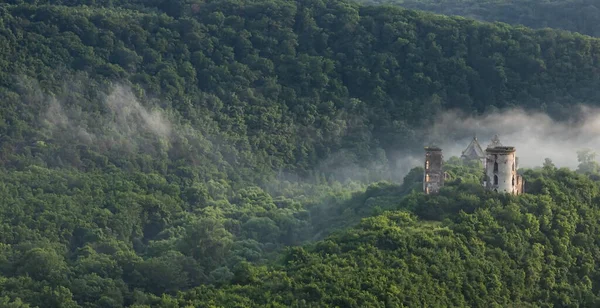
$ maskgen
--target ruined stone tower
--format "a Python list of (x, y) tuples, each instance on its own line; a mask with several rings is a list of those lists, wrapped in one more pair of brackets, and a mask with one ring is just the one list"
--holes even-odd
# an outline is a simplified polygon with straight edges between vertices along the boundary
[(443, 160), (442, 149), (435, 147), (425, 147), (425, 163), (424, 170), (423, 189), (426, 194), (438, 193), (440, 189), (444, 184), (445, 175), (443, 169)]
[(502, 146), (499, 141), (496, 135), (486, 150), (486, 160), (484, 185), (486, 189), (498, 192), (516, 194), (523, 194), (524, 183), (521, 176), (517, 174), (518, 165), (517, 164), (516, 151), (515, 147), (509, 146)]

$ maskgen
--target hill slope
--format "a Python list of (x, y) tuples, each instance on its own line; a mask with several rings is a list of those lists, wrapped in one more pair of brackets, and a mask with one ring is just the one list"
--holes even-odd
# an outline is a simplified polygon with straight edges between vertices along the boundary
[[(522, 106), (532, 108), (545, 108), (554, 113), (573, 103), (597, 103), (599, 41), (573, 34), (525, 29), (436, 16), (398, 9), (360, 7), (342, 2), (285, 2), (255, 1), (244, 4), (234, 1), (208, 1), (194, 18), (178, 18), (117, 8), (111, 9), (52, 6), (3, 6), (3, 42), (0, 81), (5, 112), (2, 116), (6, 124), (2, 132), (6, 139), (2, 153), (31, 161), (37, 154), (45, 163), (60, 155), (63, 163), (92, 169), (96, 165), (78, 163), (84, 145), (95, 152), (102, 152), (98, 143), (64, 138), (65, 122), (55, 118), (69, 118), (69, 125), (86, 128), (82, 135), (104, 136), (114, 134), (105, 130), (117, 119), (112, 115), (125, 105), (132, 104), (133, 112), (126, 117), (129, 122), (141, 121), (141, 127), (124, 129), (138, 132), (156, 121), (173, 129), (151, 127), (150, 132), (136, 135), (146, 152), (174, 169), (173, 162), (204, 166), (201, 172), (213, 178), (240, 178), (255, 182), (268, 170), (283, 170), (304, 175), (330, 154), (346, 149), (355, 161), (379, 160), (383, 163), (397, 151), (420, 141), (415, 129), (429, 122), (438, 111), (453, 108), (480, 112), (492, 107)], [(126, 150), (117, 155), (101, 153), (111, 162), (123, 166), (131, 164), (132, 156), (125, 164)], [(52, 148), (27, 152), (38, 141), (61, 145), (63, 154)], [(133, 94), (107, 85), (106, 80), (133, 84)], [(49, 124), (37, 119), (46, 117), (50, 98), (55, 97), (59, 107), (52, 110)], [(19, 76), (26, 76), (35, 82), (17, 82)], [(113, 130), (122, 135), (123, 128), (118, 122)], [(111, 135), (112, 144), (125, 141)], [(136, 98), (141, 100), (144, 109), (137, 108)], [(219, 173), (207, 165), (218, 166)], [(90, 79), (79, 76), (84, 71)], [(150, 98), (160, 98), (153, 105)]]
[(368, 4), (386, 4), (397, 5), (407, 8), (428, 11), (446, 15), (456, 15), (491, 22), (497, 21), (515, 25), (517, 24), (535, 28), (553, 28), (577, 32), (592, 36), (600, 36), (600, 8), (597, 1), (589, 0), (524, 0), (516, 1), (494, 0), (480, 1), (460, 0), (359, 0), (357, 2)]
[[(203, 287), (179, 296), (176, 303), (206, 308), (209, 303), (225, 307), (241, 305), (255, 306), (266, 305), (286, 307), (377, 307), (381, 306), (410, 307), (418, 306), (553, 307), (597, 306), (598, 302), (598, 251), (599, 185), (586, 177), (567, 170), (548, 167), (543, 170), (525, 172), (531, 194), (515, 197), (483, 192), (479, 185), (453, 183), (437, 196), (411, 195), (398, 206), (400, 210), (365, 219), (356, 227), (317, 243), (311, 248), (294, 248), (289, 250), (280, 266), (272, 269), (247, 267), (238, 269), (234, 279), (236, 285), (219, 288)], [(433, 221), (421, 221), (409, 211), (419, 212)], [(163, 305), (172, 300), (162, 299)]]
[[(269, 291), (265, 285), (248, 286), (257, 267), (274, 263), (283, 248), (317, 240), (359, 222), (361, 218), (399, 207), (401, 199), (419, 182), (420, 170), (415, 168), (401, 185), (381, 183), (367, 187), (363, 184), (382, 179), (402, 180), (408, 165), (393, 166), (396, 160), (414, 151), (421, 154), (426, 128), (440, 111), (457, 108), (472, 113), (503, 107), (520, 106), (560, 114), (577, 103), (597, 103), (600, 40), (576, 34), (494, 25), (400, 9), (365, 7), (341, 1), (227, 1), (217, 0), (165, 13), (160, 4), (119, 1), (101, 8), (102, 0), (83, 7), (72, 1), (2, 4), (0, 15), (0, 303), (52, 307), (154, 305), (165, 292), (164, 301), (178, 301), (177, 292), (206, 285), (206, 297), (231, 292), (239, 301), (260, 302), (266, 299), (237, 293)], [(370, 223), (394, 229), (412, 225), (414, 232), (398, 238), (425, 238), (439, 236), (427, 227), (452, 228), (441, 218), (458, 219), (455, 212), (444, 213), (449, 208), (473, 214), (480, 192), (466, 200), (443, 197), (420, 200), (414, 194), (401, 206), (422, 218), (439, 221), (425, 227), (409, 214), (386, 214), (388, 218), (373, 218), (356, 230), (331, 237), (333, 244), (346, 249), (343, 259), (354, 259), (346, 234), (358, 233), (366, 243), (371, 243)], [(326, 283), (315, 281), (304, 301), (329, 303), (346, 301), (341, 286), (336, 299), (317, 298)], [(283, 275), (295, 282), (306, 267), (266, 268), (265, 275)], [(522, 302), (558, 302), (544, 295), (521, 295)], [(458, 292), (455, 298), (436, 297), (439, 302), (470, 302), (472, 298)], [(285, 284), (278, 302), (292, 305), (293, 294)], [(547, 198), (578, 197), (578, 192), (549, 191)], [(467, 242), (456, 228), (446, 237), (461, 245)], [(377, 302), (375, 290), (366, 292), (359, 303)], [(472, 184), (459, 189), (476, 189), (477, 174), (461, 177)], [(578, 287), (572, 291), (587, 295), (589, 290)], [(504, 304), (503, 294), (489, 299)], [(564, 295), (579, 301), (580, 295), (568, 292)], [(583, 212), (593, 207), (581, 199)], [(581, 191), (595, 197), (595, 188)], [(469, 173), (469, 167), (459, 167), (457, 172)], [(196, 301), (193, 291), (182, 295)], [(369, 260), (369, 256), (357, 250), (356, 255)], [(586, 272), (567, 276), (583, 278)], [(497, 287), (505, 293), (519, 291)], [(556, 268), (573, 270), (561, 263)], [(492, 204), (497, 196), (486, 198)]]

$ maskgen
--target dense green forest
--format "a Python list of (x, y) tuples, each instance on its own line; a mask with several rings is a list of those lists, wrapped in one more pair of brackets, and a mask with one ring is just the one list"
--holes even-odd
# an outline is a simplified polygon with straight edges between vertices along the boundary
[(469, 18), (493, 22), (497, 21), (512, 24), (517, 24), (535, 28), (554, 28), (577, 32), (593, 36), (600, 36), (600, 7), (596, 0), (521, 0), (517, 1), (499, 0), (355, 0), (360, 3), (382, 5), (397, 5), (407, 8), (434, 12), (439, 14), (463, 16)]
[[(370, 162), (369, 171), (354, 172), (364, 178), (394, 178), (396, 171), (371, 174), (379, 166), (393, 165), (411, 145), (422, 145), (423, 129), (440, 110), (459, 108), (469, 113), (514, 106), (545, 110), (554, 115), (562, 115), (572, 104), (598, 102), (599, 64), (597, 57), (600, 41), (579, 35), (546, 30), (538, 31), (390, 8), (364, 7), (337, 1), (308, 1), (288, 2), (266, 1), (209, 1), (182, 17), (121, 8), (72, 7), (52, 5), (2, 5), (2, 68), (0, 79), (4, 125), (1, 163), (9, 168), (34, 163), (51, 167), (71, 166), (87, 171), (105, 168), (109, 164), (130, 170), (160, 170), (164, 173), (179, 168), (212, 180), (224, 179), (229, 183), (265, 183), (271, 171), (316, 179), (315, 168), (335, 171), (337, 167)], [(115, 117), (121, 108), (129, 110), (127, 114)]]
[(98, 1), (7, 1), (0, 7), (0, 307), (178, 307), (236, 307), (264, 305), (275, 307), (444, 305), (503, 306), (507, 304), (559, 306), (595, 305), (598, 299), (596, 218), (599, 178), (597, 165), (588, 158), (577, 172), (554, 168), (548, 161), (542, 169), (523, 171), (529, 194), (517, 198), (483, 192), (477, 183), (481, 168), (451, 159), (446, 163), (452, 180), (438, 197), (420, 194), (422, 145), (431, 143), (427, 128), (444, 110), (457, 109), (474, 114), (519, 106), (564, 118), (576, 104), (596, 105), (599, 100), (600, 40), (583, 35), (553, 30), (535, 30), (388, 7), (360, 6), (354, 2), (310, 0)]
[(224, 307), (260, 305), (275, 307), (411, 307), (419, 306), (448, 307), (592, 307), (598, 306), (598, 222), (600, 211), (597, 206), (599, 185), (585, 176), (548, 165), (542, 169), (525, 171), (531, 194), (516, 197), (483, 192), (480, 185), (466, 181), (449, 185), (437, 196), (428, 196), (418, 193), (411, 194), (396, 206), (398, 210), (365, 219), (357, 226), (306, 248), (289, 248), (278, 267), (270, 269), (264, 267), (246, 268), (235, 276), (235, 285), (218, 288), (206, 286), (178, 295), (176, 299), (163, 299), (159, 301), (164, 307), (175, 304), (202, 307), (216, 305)]

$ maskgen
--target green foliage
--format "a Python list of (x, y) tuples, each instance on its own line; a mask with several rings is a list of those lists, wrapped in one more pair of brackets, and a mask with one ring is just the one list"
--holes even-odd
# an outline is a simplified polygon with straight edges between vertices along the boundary
[(497, 21), (512, 24), (516, 24), (534, 28), (554, 28), (577, 32), (592, 36), (600, 36), (600, 30), (597, 26), (600, 21), (600, 8), (595, 0), (521, 0), (517, 1), (495, 0), (357, 0), (357, 2), (368, 4), (379, 4), (398, 5), (410, 9), (424, 10), (446, 15), (457, 15), (487, 21)]
[[(347, 307), (384, 306), (454, 306), (517, 307), (594, 306), (599, 304), (597, 279), (598, 245), (598, 220), (600, 212), (596, 205), (600, 192), (600, 183), (572, 171), (546, 168), (526, 171), (525, 178), (533, 187), (531, 193), (520, 196), (512, 196), (465, 189), (464, 183), (452, 182), (438, 195), (416, 194), (404, 199), (395, 210), (364, 219), (355, 227), (338, 233), (308, 247), (289, 249), (279, 267), (268, 269), (257, 267), (244, 269), (247, 279), (239, 281), (239, 285), (215, 289), (202, 287), (177, 296), (179, 302), (199, 306), (209, 302), (225, 306), (250, 303), (254, 305)], [(416, 197), (419, 205), (435, 208), (444, 213), (443, 217), (431, 217), (429, 212), (407, 212)], [(463, 168), (452, 164), (451, 169)]]
[[(180, 3), (184, 6), (200, 5), (200, 10), (168, 16), (139, 8), (141, 3), (80, 6), (56, 6), (73, 2), (47, 1), (48, 5), (15, 4), (2, 6), (3, 60), (0, 80), (4, 125), (0, 127), (4, 137), (1, 164), (12, 168), (32, 164), (100, 171), (111, 165), (136, 170), (154, 170), (162, 174), (178, 169), (189, 178), (203, 181), (224, 179), (234, 187), (269, 182), (275, 170), (315, 179), (315, 169), (323, 168), (334, 180), (343, 181), (350, 175), (369, 181), (392, 178), (398, 173), (385, 170), (406, 149), (420, 142), (420, 127), (429, 123), (437, 112), (451, 107), (475, 112), (518, 105), (559, 115), (575, 103), (596, 103), (598, 81), (596, 54), (600, 48), (599, 41), (578, 35), (547, 30), (534, 31), (390, 8), (366, 7), (335, 1), (257, 1), (245, 2), (217, 0), (200, 3)], [(356, 165), (356, 172), (339, 172), (341, 166)], [(132, 112), (115, 116), (126, 105)], [(120, 85), (129, 84), (131, 92)]]
[(596, 161), (596, 153), (595, 153), (588, 149), (577, 151), (578, 160), (579, 164), (577, 171), (581, 173), (594, 174), (598, 174), (600, 170), (600, 165)]
[(259, 306), (460, 306), (595, 305), (597, 293), (595, 203), (598, 199), (597, 166), (589, 154), (582, 155), (580, 174), (552, 166), (524, 173), (531, 195), (516, 198), (484, 192), (479, 182), (481, 166), (451, 160), (446, 164), (450, 179), (438, 197), (420, 194), (423, 168), (410, 169), (413, 149), (419, 149), (428, 127), (440, 111), (457, 108), (472, 113), (515, 106), (561, 114), (577, 103), (598, 104), (600, 40), (580, 35), (548, 30), (539, 31), (391, 8), (365, 7), (342, 1), (300, 0), (116, 1), (24, 0), (0, 4), (0, 305), (10, 307), (156, 307)]

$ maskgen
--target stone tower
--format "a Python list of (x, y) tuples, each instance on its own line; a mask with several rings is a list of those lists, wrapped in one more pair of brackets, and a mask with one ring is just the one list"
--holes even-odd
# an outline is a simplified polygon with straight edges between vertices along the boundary
[(442, 149), (435, 147), (425, 147), (425, 161), (424, 170), (423, 189), (426, 194), (438, 193), (441, 187), (443, 187), (445, 178), (445, 174), (443, 170), (443, 160)]
[(501, 146), (496, 135), (493, 141), (486, 150), (486, 155), (485, 178), (484, 185), (487, 190), (504, 193), (509, 193), (517, 195), (523, 193), (524, 183), (522, 177), (517, 174), (518, 165), (517, 164), (516, 151), (515, 147), (509, 146)]

